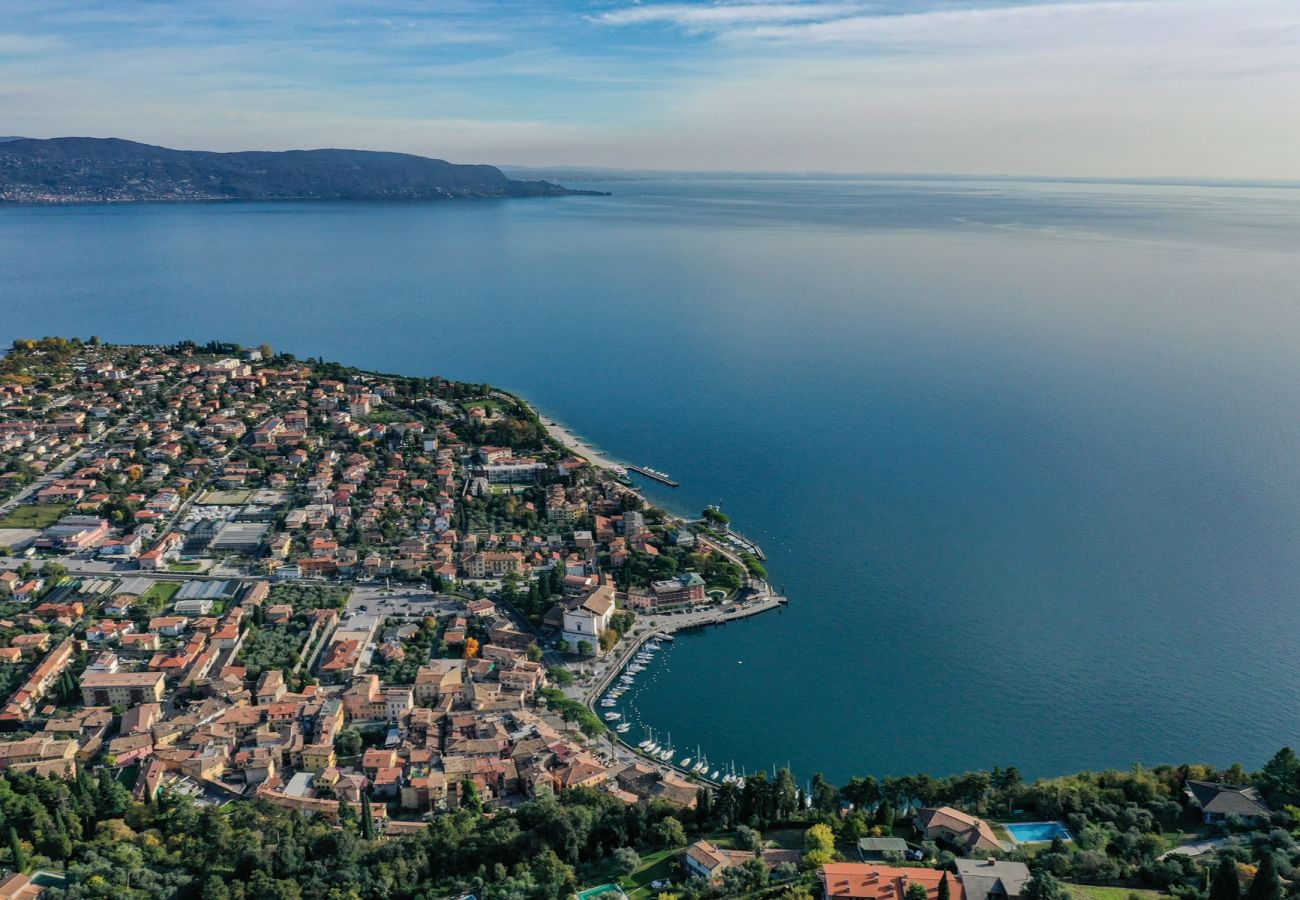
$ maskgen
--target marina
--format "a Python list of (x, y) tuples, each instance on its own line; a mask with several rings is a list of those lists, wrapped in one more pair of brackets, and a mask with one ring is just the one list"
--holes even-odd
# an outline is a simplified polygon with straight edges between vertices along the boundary
[(787, 602), (785, 598), (768, 591), (736, 603), (702, 610), (695, 616), (663, 625), (636, 637), (616, 665), (606, 672), (587, 696), (589, 705), (599, 704), (603, 718), (611, 727), (610, 739), (658, 765), (667, 765), (686, 777), (716, 784), (743, 782), (744, 773), (736, 771), (734, 763), (712, 764), (702, 744), (680, 750), (674, 744), (671, 733), (660, 733), (643, 721), (636, 704), (637, 688), (645, 686), (640, 680), (656, 681), (659, 667), (668, 665), (668, 653), (674, 642), (672, 631), (693, 629), (711, 625), (720, 625), (774, 609)]

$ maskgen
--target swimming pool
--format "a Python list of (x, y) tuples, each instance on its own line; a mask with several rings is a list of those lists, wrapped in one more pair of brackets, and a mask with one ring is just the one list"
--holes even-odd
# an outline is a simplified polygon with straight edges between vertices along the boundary
[(1034, 843), (1049, 842), (1058, 837), (1065, 841), (1073, 840), (1070, 833), (1060, 822), (1044, 822), (1015, 823), (1004, 825), (1016, 843)]

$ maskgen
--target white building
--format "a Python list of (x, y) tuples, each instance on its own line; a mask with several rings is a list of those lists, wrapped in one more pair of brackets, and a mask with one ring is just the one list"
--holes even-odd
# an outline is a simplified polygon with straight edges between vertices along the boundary
[(599, 635), (609, 627), (609, 619), (615, 607), (613, 586), (600, 585), (579, 602), (564, 611), (562, 636), (576, 651), (579, 641), (585, 641), (591, 644), (596, 655), (602, 655), (599, 640)]

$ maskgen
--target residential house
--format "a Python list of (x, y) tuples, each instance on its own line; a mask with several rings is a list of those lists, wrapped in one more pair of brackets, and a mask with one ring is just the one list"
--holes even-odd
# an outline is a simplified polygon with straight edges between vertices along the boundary
[(915, 817), (914, 824), (927, 840), (944, 842), (968, 854), (975, 851), (1000, 851), (1005, 849), (987, 822), (951, 807), (946, 806), (934, 808), (922, 808)]
[(925, 888), (928, 897), (937, 900), (940, 882), (948, 879), (950, 900), (966, 900), (961, 883), (948, 872), (938, 869), (915, 867), (895, 867), (872, 863), (831, 863), (823, 866), (819, 872), (823, 896), (829, 900), (904, 900), (909, 886), (918, 884)]
[(1246, 825), (1255, 827), (1268, 822), (1272, 815), (1272, 810), (1255, 787), (1192, 780), (1188, 779), (1185, 786), (1185, 794), (1199, 805), (1202, 811), (1202, 818), (1205, 823), (1214, 825), (1225, 824), (1231, 816), (1238, 818)]
[(991, 859), (969, 859), (959, 858), (955, 861), (958, 876), (963, 888), (966, 900), (1019, 900), (1024, 887), (1030, 878), (1029, 869), (1024, 863)]

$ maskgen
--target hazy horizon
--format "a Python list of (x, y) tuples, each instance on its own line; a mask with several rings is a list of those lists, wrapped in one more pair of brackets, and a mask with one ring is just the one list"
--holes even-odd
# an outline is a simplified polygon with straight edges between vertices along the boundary
[(260, 3), (204, 0), (178, 5), (128, 0), (108, 8), (82, 0), (11, 0), (0, 33), (0, 122), (16, 136), (109, 135), (165, 146), (223, 151), (331, 146), (392, 151), (505, 166), (613, 168), (627, 170), (932, 174), (1015, 177), (1291, 181), (1300, 179), (1300, 120), (1283, 112), (1300, 107), (1300, 5), (1279, 0), (739, 0), (731, 2), (634, 2), (630, 0), (449, 1), (434, 6), (403, 0)]

